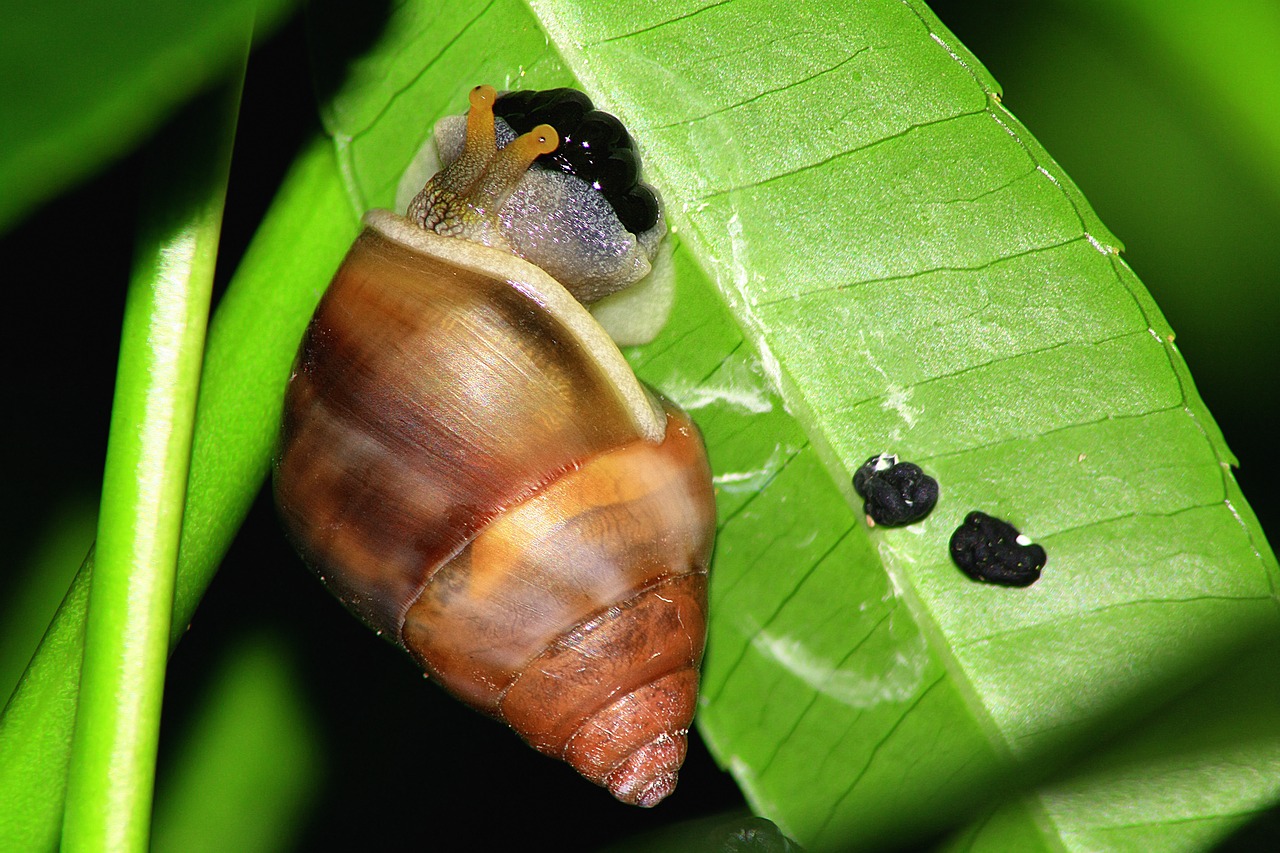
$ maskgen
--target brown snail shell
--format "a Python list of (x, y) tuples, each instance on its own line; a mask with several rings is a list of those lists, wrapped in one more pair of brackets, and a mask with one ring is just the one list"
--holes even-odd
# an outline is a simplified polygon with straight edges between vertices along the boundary
[(330, 285), (307, 329), (289, 384), (273, 486), (285, 529), (309, 565), (341, 600), (380, 633), (404, 648), (428, 673), (462, 701), (509, 724), (536, 749), (564, 760), (625, 802), (653, 806), (674, 788), (694, 710), (706, 628), (707, 576), (716, 519), (709, 466), (698, 430), (683, 412), (649, 394), (583, 306), (541, 269), (509, 252), (493, 215), (538, 151), (547, 150), (549, 128), (533, 130), (495, 154), (492, 127), (493, 89), (477, 87), (467, 119), (467, 174), (441, 172), (425, 190), (437, 195), (415, 207), (441, 214), (432, 226), (375, 210)]

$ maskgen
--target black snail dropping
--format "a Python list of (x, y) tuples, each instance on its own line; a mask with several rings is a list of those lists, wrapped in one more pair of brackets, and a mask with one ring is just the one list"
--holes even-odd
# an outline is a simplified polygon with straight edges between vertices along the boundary
[(1009, 523), (976, 510), (969, 513), (950, 539), (951, 556), (960, 569), (973, 580), (1008, 586), (1026, 587), (1038, 580), (1047, 561), (1047, 554), (1042, 546), (1034, 544)]
[(870, 458), (858, 469), (853, 478), (853, 486), (857, 494), (864, 499), (864, 512), (874, 525), (889, 526), (902, 526), (920, 521), (932, 511), (938, 500), (939, 488), (936, 480), (923, 472), (919, 466), (908, 462), (900, 462), (895, 454), (882, 453)]

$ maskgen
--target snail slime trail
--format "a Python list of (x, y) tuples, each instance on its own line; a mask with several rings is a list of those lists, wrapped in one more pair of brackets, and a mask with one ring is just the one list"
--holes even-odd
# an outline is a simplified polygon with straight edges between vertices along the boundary
[(537, 750), (564, 760), (624, 802), (651, 807), (673, 791), (693, 716), (706, 631), (707, 576), (716, 520), (711, 475), (700, 433), (687, 415), (640, 383), (584, 305), (643, 279), (666, 229), (658, 195), (639, 180), (639, 158), (625, 128), (575, 90), (498, 94), (479, 85), (465, 118), (441, 122), (441, 168), (410, 204), (406, 217), (373, 210), (306, 329), (288, 386), (274, 475), (275, 497), (287, 534), (311, 569), (357, 616), (408, 652), (430, 676), (461, 701), (507, 723)]

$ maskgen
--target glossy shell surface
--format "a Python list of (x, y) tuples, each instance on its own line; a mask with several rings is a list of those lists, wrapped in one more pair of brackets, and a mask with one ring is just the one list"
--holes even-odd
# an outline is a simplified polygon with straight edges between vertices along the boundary
[(649, 395), (583, 308), (541, 270), (502, 251), (420, 232), (399, 216), (375, 212), (332, 283), (305, 335), (288, 389), (275, 480), (277, 502), (290, 538), (323, 581), (371, 626), (403, 647), (452, 694), (509, 724), (537, 749), (562, 758), (625, 801), (651, 806), (673, 789), (694, 707), (705, 633), (707, 575), (716, 518), (709, 470), (699, 432), (681, 411)]

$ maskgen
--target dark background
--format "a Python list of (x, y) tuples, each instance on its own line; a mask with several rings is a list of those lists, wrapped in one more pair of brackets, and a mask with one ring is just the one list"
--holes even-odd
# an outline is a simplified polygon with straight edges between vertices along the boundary
[[(930, 5), (1003, 85), (1007, 105), (1072, 175), (1104, 221), (1128, 247), (1125, 256), (1167, 314), (1201, 392), (1242, 464), (1237, 477), (1266, 531), (1276, 530), (1277, 510), (1271, 482), (1280, 464), (1268, 427), (1276, 415), (1275, 378), (1280, 361), (1269, 330), (1280, 313), (1280, 200), (1255, 184), (1232, 146), (1232, 129), (1186, 73), (1124, 26), (1081, 18), (1070, 4), (936, 1)], [(619, 805), (564, 766), (535, 754), (504, 728), (465, 709), (425, 683), (411, 663), (349, 616), (310, 578), (282, 538), (269, 500), (260, 499), (202, 605), (170, 668), (161, 762), (182, 734), (231, 638), (268, 633), (282, 638), (325, 743), (359, 747), (329, 750), (298, 849), (552, 844), (561, 849), (589, 849), (666, 823), (740, 806), (741, 798), (695, 736), (679, 789), (654, 813)], [(137, 186), (148, 157), (145, 146), (65, 196), (53, 200), (0, 240), (0, 256), (8, 263), (8, 322), (0, 344), (7, 399), (3, 451), (5, 506), (0, 531), (11, 546), (0, 589), (18, 588), (52, 509), (67, 512), (89, 538), (106, 439), (122, 307), (134, 240)], [(301, 143), (319, 129), (301, 17), (257, 48), (249, 64), (217, 279), (223, 287)], [(41, 625), (49, 616), (25, 598), (0, 602), (0, 626), (20, 615)]]

